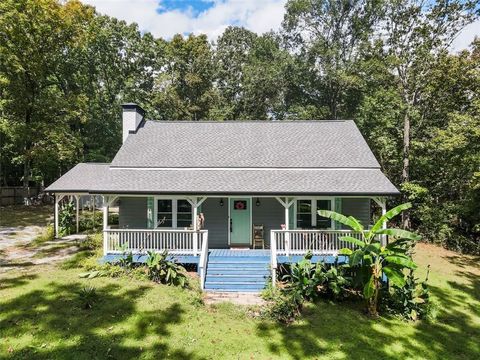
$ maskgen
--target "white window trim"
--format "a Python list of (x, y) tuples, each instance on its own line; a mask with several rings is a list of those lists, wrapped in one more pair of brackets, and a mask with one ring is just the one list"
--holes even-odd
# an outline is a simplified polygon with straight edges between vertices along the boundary
[[(154, 199), (154, 215), (155, 213), (154, 220), (155, 218), (154, 228), (158, 228), (158, 200), (168, 200), (172, 201), (172, 227), (163, 227), (161, 228), (168, 229), (176, 229), (178, 228), (177, 224), (178, 216), (178, 200), (187, 200), (187, 198), (185, 197), (173, 197), (159, 196), (155, 196)], [(193, 207), (191, 212), (192, 216), (192, 221), (191, 223), (192, 225), (194, 220), (193, 215)], [(183, 228), (181, 229), (185, 228), (187, 227), (181, 227)]]
[[(295, 202), (294, 203), (294, 217), (295, 221), (294, 223), (296, 230), (298, 227), (297, 220), (297, 204), (299, 200), (310, 200), (311, 202), (311, 221), (312, 227), (316, 227), (317, 223), (316, 208), (317, 210), (317, 200), (329, 200), (330, 202), (330, 208), (332, 211), (336, 211), (335, 206), (335, 197), (297, 197)], [(326, 229), (330, 230), (334, 229), (334, 223), (333, 219), (330, 219), (330, 227)]]

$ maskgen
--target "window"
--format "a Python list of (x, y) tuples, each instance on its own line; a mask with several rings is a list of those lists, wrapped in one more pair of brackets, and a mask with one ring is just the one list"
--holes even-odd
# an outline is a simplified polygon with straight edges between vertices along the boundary
[(296, 209), (296, 227), (300, 229), (327, 229), (333, 227), (330, 219), (318, 215), (318, 210), (332, 210), (332, 201), (329, 199), (307, 199), (303, 200), (297, 200)]
[(192, 207), (190, 203), (186, 200), (182, 199), (157, 199), (157, 227), (170, 228), (181, 228), (188, 227), (192, 225)]
[(331, 220), (328, 218), (323, 217), (319, 215), (318, 214), (318, 210), (331, 210), (331, 201), (329, 200), (323, 200), (317, 199), (319, 200), (316, 200), (317, 205), (316, 208), (317, 209), (316, 214), (316, 228), (321, 229), (326, 229), (331, 227)]
[(157, 227), (165, 227), (169, 228), (173, 226), (173, 200), (165, 200), (161, 199), (163, 200), (158, 200), (157, 205)]
[(311, 228), (312, 226), (311, 204), (311, 200), (298, 200), (297, 203), (297, 228), (306, 229)]
[(190, 203), (186, 200), (177, 200), (177, 226), (175, 227), (188, 227), (193, 224), (192, 223), (192, 207)]

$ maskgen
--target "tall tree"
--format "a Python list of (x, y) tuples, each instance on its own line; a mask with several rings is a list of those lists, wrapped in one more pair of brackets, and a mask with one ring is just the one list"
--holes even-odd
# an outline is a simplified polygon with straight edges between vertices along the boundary
[[(2, 94), (5, 100), (5, 120), (8, 125), (3, 127), (4, 137), (10, 138), (15, 147), (16, 155), (10, 160), (23, 166), (23, 187), (28, 188), (31, 179), (50, 166), (57, 166), (63, 162), (69, 162), (80, 147), (77, 135), (69, 131), (83, 120), (78, 111), (81, 95), (75, 82), (75, 70), (69, 56), (72, 50), (84, 42), (84, 28), (93, 15), (93, 10), (76, 1), (69, 1), (62, 5), (54, 0), (7, 0), (0, 3), (0, 77), (9, 80), (3, 83)], [(49, 146), (49, 156), (45, 157), (45, 146)], [(46, 157), (52, 161), (45, 162)]]
[(304, 102), (303, 98), (310, 99), (307, 105), (312, 105), (317, 108), (316, 115), (333, 119), (351, 116), (356, 105), (355, 101), (352, 108), (352, 99), (358, 99), (358, 90), (361, 80), (356, 71), (356, 64), (359, 58), (361, 48), (363, 43), (369, 40), (371, 34), (381, 15), (381, 8), (378, 1), (353, 0), (289, 0), (286, 5), (286, 13), (282, 26), (282, 31), (286, 44), (290, 50), (297, 54), (298, 70), (304, 75), (297, 78), (297, 101)]
[[(425, 91), (425, 85), (435, 66), (438, 56), (448, 48), (455, 37), (464, 26), (475, 19), (476, 1), (452, 0), (441, 0), (434, 2), (430, 2), (422, 0), (392, 0), (387, 2), (384, 27), (379, 34), (384, 40), (385, 48), (388, 49), (389, 61), (396, 76), (398, 91), (403, 103), (403, 152), (402, 183), (407, 185), (410, 180), (410, 157), (411, 121), (416, 121), (422, 117), (419, 106)], [(409, 212), (403, 212), (403, 227), (410, 228)]]

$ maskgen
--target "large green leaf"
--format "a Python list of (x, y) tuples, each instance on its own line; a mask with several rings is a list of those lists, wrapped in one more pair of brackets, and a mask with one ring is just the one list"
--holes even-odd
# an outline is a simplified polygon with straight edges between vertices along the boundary
[(351, 228), (356, 231), (362, 232), (364, 229), (362, 225), (355, 219), (352, 217), (348, 217), (336, 212), (327, 210), (319, 210), (318, 213), (321, 216), (332, 219), (335, 221), (339, 222)]
[(383, 234), (396, 237), (398, 238), (405, 239), (413, 240), (417, 241), (421, 239), (421, 236), (409, 231), (400, 229), (388, 228), (390, 229), (385, 229), (377, 231), (376, 234)]
[(353, 252), (354, 253), (350, 256), (350, 260), (349, 262), (350, 266), (354, 266), (358, 265), (362, 261), (363, 257), (364, 254), (362, 250), (357, 250)]
[(343, 241), (346, 241), (354, 244), (360, 247), (365, 247), (366, 243), (362, 241), (351, 236), (341, 236), (339, 239)]
[(415, 269), (418, 267), (417, 266), (410, 258), (406, 256), (396, 255), (391, 255), (384, 257), (387, 262), (399, 265), (406, 267), (410, 269)]
[(367, 253), (372, 252), (370, 253), (378, 254), (376, 255), (380, 254), (381, 244), (379, 243), (372, 243), (370, 244), (363, 250)]
[(382, 268), (384, 273), (387, 277), (395, 286), (402, 287), (405, 285), (405, 279), (404, 275), (401, 270), (397, 269), (393, 267), (386, 266)]
[(354, 252), (351, 249), (347, 248), (343, 248), (342, 250), (341, 248), (338, 252), (339, 255), (348, 255), (348, 256), (352, 254)]
[(399, 214), (403, 211), (408, 209), (411, 208), (412, 204), (410, 203), (406, 203), (399, 205), (392, 209), (388, 211), (383, 215), (380, 218), (374, 225), (371, 229), (370, 232), (375, 233), (382, 228), (383, 223), (386, 222)]
[(367, 299), (371, 298), (374, 294), (375, 289), (374, 284), (374, 278), (372, 274), (369, 280), (365, 285), (363, 289), (363, 294), (365, 298), (366, 299)]

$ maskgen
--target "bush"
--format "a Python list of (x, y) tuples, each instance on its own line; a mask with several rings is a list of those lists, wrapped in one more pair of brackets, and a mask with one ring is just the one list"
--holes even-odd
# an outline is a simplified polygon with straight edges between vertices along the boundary
[(103, 244), (103, 237), (101, 233), (94, 233), (96, 234), (92, 234), (88, 235), (86, 239), (82, 242), (80, 246), (82, 250), (97, 250), (102, 248)]
[(71, 234), (74, 230), (74, 225), (75, 213), (74, 206), (73, 202), (68, 202), (63, 205), (59, 214), (59, 236), (63, 236)]
[[(92, 231), (97, 231), (102, 229), (103, 225), (103, 215), (102, 211), (95, 211), (95, 217), (92, 211), (85, 211), (85, 210), (80, 213), (79, 222), (79, 232)], [(109, 213), (108, 221), (109, 225), (118, 225), (119, 221), (119, 217), (118, 213)]]
[(311, 262), (312, 254), (307, 254), (304, 258), (297, 263), (291, 264), (289, 273), (282, 278), (287, 282), (285, 286), (284, 291), (304, 300), (310, 301), (320, 296), (331, 298), (338, 300), (346, 297), (352, 292), (351, 287), (352, 282), (350, 276), (346, 273), (350, 266), (334, 264), (329, 268), (323, 263), (319, 262), (315, 264)]
[(433, 305), (430, 298), (430, 292), (427, 284), (428, 276), (428, 271), (425, 281), (419, 282), (419, 279), (415, 277), (411, 269), (410, 272), (403, 287), (392, 286), (385, 295), (384, 304), (384, 310), (391, 314), (398, 315), (402, 318), (415, 321), (420, 319), (431, 318), (433, 311)]
[(286, 324), (288, 324), (292, 322), (300, 315), (303, 304), (303, 300), (297, 297), (292, 294), (284, 294), (284, 295), (276, 297), (264, 310), (262, 314), (264, 317)]
[(168, 255), (167, 251), (161, 252), (163, 253), (148, 252), (148, 256), (146, 264), (149, 278), (154, 281), (160, 283), (171, 285), (177, 285), (183, 287), (187, 286), (187, 278), (185, 274), (186, 270), (180, 265), (174, 262), (167, 259)]

